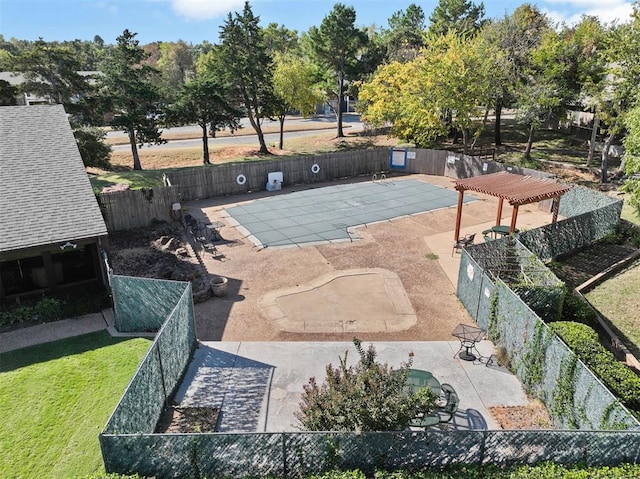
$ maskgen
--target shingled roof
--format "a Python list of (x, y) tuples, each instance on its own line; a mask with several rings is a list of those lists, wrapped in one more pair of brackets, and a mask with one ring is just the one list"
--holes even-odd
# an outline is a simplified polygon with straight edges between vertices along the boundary
[(94, 195), (65, 112), (62, 105), (44, 105), (40, 106), (4, 106), (0, 108), (0, 253), (20, 249), (107, 235), (107, 228)]
[(459, 191), (470, 190), (498, 197), (508, 201), (512, 206), (523, 205), (559, 197), (571, 189), (571, 186), (563, 185), (553, 181), (514, 174), (506, 172), (499, 172), (493, 174), (478, 176), (455, 181), (455, 189)]

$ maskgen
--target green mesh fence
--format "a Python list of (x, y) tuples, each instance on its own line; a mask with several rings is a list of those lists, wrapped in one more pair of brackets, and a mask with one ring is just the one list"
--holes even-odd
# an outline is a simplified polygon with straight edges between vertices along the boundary
[(193, 477), (296, 477), (328, 471), (358, 469), (370, 475), (376, 470), (400, 470), (413, 472), (455, 464), (496, 464), (501, 465), (533, 463), (548, 461), (569, 465), (584, 463), (592, 466), (637, 463), (640, 452), (640, 433), (623, 431), (439, 431), (413, 432), (321, 433), (191, 434), (126, 435), (107, 445), (112, 462), (107, 470), (158, 478)]
[[(172, 395), (189, 363), (196, 345), (196, 341), (191, 284), (169, 281), (165, 289), (174, 293), (181, 289), (181, 293), (170, 312), (164, 319), (164, 323), (110, 418), (103, 433), (113, 434), (148, 433), (153, 432), (158, 421), (166, 401)], [(143, 295), (148, 289), (139, 287), (131, 288), (126, 287), (130, 280), (136, 287), (145, 281), (152, 282), (156, 291), (161, 281), (122, 277), (113, 282), (115, 288), (124, 287), (128, 291), (135, 291)], [(140, 301), (135, 295), (127, 296), (129, 301)], [(105, 456), (105, 465), (109, 458)]]
[[(499, 278), (521, 297), (525, 303), (542, 318), (549, 321), (560, 319), (565, 292), (564, 284), (530, 251), (525, 247), (513, 236), (496, 241), (488, 242), (472, 246), (469, 249), (477, 268), (492, 278)], [(480, 275), (471, 289), (470, 294), (480, 303), (468, 311), (476, 320), (479, 313), (478, 308), (485, 308), (489, 305), (485, 302), (491, 296), (487, 292), (485, 283)], [(470, 286), (471, 281), (468, 276), (473, 274), (473, 269), (469, 268), (469, 259), (465, 258), (460, 270), (458, 288), (459, 295)]]
[(114, 316), (116, 329), (120, 332), (135, 332), (158, 331), (164, 322), (171, 313), (184, 293), (185, 283), (183, 282), (131, 277), (114, 275), (111, 282), (114, 307)]
[(554, 311), (562, 302), (562, 284), (552, 275), (546, 275), (533, 260), (530, 264), (538, 280), (548, 287), (523, 291), (505, 284), (500, 276), (500, 272), (510, 280), (514, 281), (513, 274), (504, 274), (504, 267), (498, 258), (528, 257), (503, 250), (519, 250), (512, 239), (476, 245), (463, 251), (458, 279), (458, 296), (469, 313), (483, 329), (487, 330), (489, 339), (507, 351), (512, 369), (529, 394), (539, 398), (546, 404), (556, 425), (566, 428), (587, 429), (626, 429), (638, 427), (638, 423), (610, 392), (554, 333), (546, 325), (527, 302), (533, 300), (534, 306), (545, 311)]
[(619, 221), (623, 202), (589, 189), (576, 186), (564, 195), (560, 203), (560, 215), (565, 216), (566, 219), (538, 228), (520, 233), (518, 237), (522, 244), (543, 261), (550, 261), (558, 256), (588, 245), (615, 231)]
[(566, 193), (561, 198), (559, 209), (559, 214), (564, 217), (572, 217), (577, 216), (597, 210), (604, 207), (616, 204), (622, 204), (622, 200), (616, 199), (610, 196), (601, 193), (595, 190), (581, 186), (575, 185)]

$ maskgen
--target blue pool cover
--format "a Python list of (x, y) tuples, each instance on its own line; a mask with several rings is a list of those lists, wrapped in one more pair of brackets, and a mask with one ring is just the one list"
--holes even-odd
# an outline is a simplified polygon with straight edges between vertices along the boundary
[[(237, 206), (226, 208), (226, 212), (240, 225), (257, 245), (273, 247), (350, 240), (349, 228), (450, 207), (457, 204), (459, 193), (414, 179), (405, 180), (350, 183), (303, 190), (261, 199)], [(476, 201), (472, 196), (465, 195), (465, 202)]]

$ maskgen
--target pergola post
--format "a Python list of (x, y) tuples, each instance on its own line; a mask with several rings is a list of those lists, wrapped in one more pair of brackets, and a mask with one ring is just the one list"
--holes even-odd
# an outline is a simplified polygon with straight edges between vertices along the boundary
[(497, 216), (495, 224), (498, 225), (502, 224), (501, 223), (501, 219), (503, 207), (503, 204), (504, 200), (501, 196), (499, 199), (498, 207)]
[(553, 199), (552, 206), (552, 223), (556, 223), (558, 218), (559, 210), (560, 197), (556, 197)]
[(516, 226), (518, 211), (519, 206), (517, 205), (513, 205), (512, 217), (511, 218), (510, 229), (509, 233), (512, 234), (514, 233)]
[(455, 226), (454, 241), (457, 241), (459, 237), (462, 211), (464, 194), (464, 188), (459, 190), (459, 195), (457, 209), (456, 221)]

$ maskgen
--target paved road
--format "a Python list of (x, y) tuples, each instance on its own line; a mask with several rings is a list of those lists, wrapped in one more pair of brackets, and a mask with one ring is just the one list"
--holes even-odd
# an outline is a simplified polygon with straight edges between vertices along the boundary
[[(284, 141), (294, 138), (317, 135), (321, 130), (303, 130), (311, 125), (316, 128), (326, 125), (326, 130), (332, 130), (336, 128), (336, 123), (334, 115), (320, 115), (306, 119), (299, 117), (286, 118), (285, 129), (301, 128), (303, 131), (289, 131), (284, 133)], [(259, 145), (258, 138), (246, 117), (240, 121), (244, 128), (231, 136), (209, 138), (209, 145), (212, 149), (217, 146), (234, 144)], [(171, 140), (162, 145), (154, 145), (154, 148), (164, 149), (202, 146), (201, 133), (201, 128), (196, 125), (162, 129), (168, 134), (193, 134), (194, 139), (176, 140)], [(345, 114), (342, 125), (350, 132), (362, 130), (363, 126), (358, 115), (350, 114)], [(264, 135), (266, 143), (277, 143), (279, 139), (279, 133), (269, 133)], [(124, 139), (125, 135), (119, 131), (109, 131), (106, 136), (113, 139), (120, 138)], [(279, 122), (266, 120), (263, 124), (265, 128), (269, 127), (279, 128)], [(114, 151), (127, 150), (131, 148), (128, 144), (112, 146)]]

